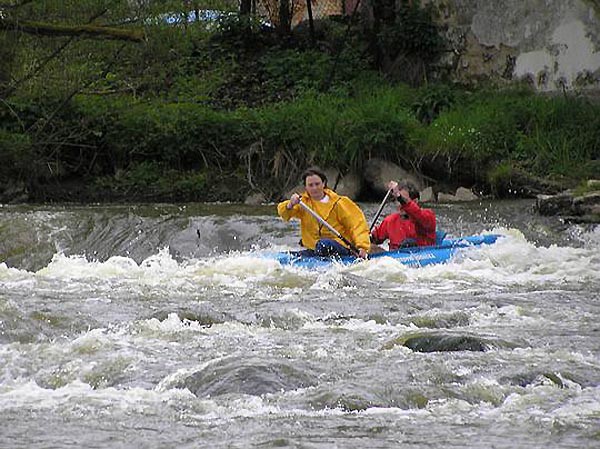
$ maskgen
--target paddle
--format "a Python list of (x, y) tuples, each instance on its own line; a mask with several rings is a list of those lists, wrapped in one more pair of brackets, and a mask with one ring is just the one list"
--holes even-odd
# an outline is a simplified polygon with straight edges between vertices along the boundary
[(315, 218), (318, 222), (324, 226), (329, 230), (337, 237), (345, 243), (355, 255), (355, 256), (359, 256), (359, 249), (348, 240), (338, 231), (308, 206), (303, 202), (300, 199), (298, 204), (302, 207)]
[(389, 189), (386, 194), (371, 224), (369, 231), (371, 232), (373, 229), (389, 197), (392, 192), (393, 189)]

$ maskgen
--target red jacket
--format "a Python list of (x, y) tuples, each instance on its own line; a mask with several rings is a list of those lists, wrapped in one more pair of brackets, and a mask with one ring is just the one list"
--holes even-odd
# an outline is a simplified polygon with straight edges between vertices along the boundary
[(384, 219), (382, 223), (374, 228), (371, 234), (375, 243), (381, 243), (389, 238), (389, 246), (390, 250), (398, 249), (405, 239), (414, 239), (418, 246), (436, 245), (436, 217), (434, 211), (430, 209), (421, 209), (417, 203), (411, 200), (402, 206), (403, 211), (409, 216), (406, 219), (402, 214), (398, 213), (391, 214)]

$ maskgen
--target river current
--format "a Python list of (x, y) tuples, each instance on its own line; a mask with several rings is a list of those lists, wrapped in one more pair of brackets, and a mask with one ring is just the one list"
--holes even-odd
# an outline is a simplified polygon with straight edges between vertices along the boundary
[[(264, 254), (297, 248), (299, 225), (279, 220), (274, 205), (253, 207), (232, 204), (0, 206), (0, 448), (600, 448), (600, 226), (565, 225), (557, 218), (537, 217), (530, 201), (483, 202), (435, 206), (439, 226), (453, 236), (495, 232), (504, 236), (495, 244), (461, 252), (448, 264), (413, 269), (388, 258), (312, 271), (281, 265)], [(379, 204), (361, 204), (370, 222)]]

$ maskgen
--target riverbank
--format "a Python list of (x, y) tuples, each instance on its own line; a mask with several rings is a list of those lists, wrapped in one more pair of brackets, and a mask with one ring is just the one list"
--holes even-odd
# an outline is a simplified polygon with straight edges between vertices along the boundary
[[(494, 198), (533, 197), (539, 193), (552, 194), (575, 187), (600, 173), (600, 104), (576, 93), (557, 96), (539, 95), (526, 86), (462, 86), (436, 72), (434, 64), (443, 47), (438, 39), (425, 40), (433, 46), (420, 53), (422, 35), (404, 36), (416, 45), (404, 48), (410, 70), (420, 66), (421, 81), (409, 84), (385, 71), (376, 57), (390, 42), (373, 40), (371, 34), (356, 29), (345, 41), (340, 39), (349, 24), (335, 19), (322, 21), (314, 43), (300, 27), (283, 42), (270, 31), (232, 15), (210, 30), (197, 26), (182, 29), (156, 25), (142, 48), (125, 46), (120, 66), (103, 53), (114, 44), (78, 43), (97, 59), (97, 66), (109, 65), (111, 73), (83, 72), (80, 52), (60, 54), (61, 70), (47, 66), (48, 76), (31, 76), (0, 103), (0, 202), (60, 202), (245, 201), (249, 195), (275, 202), (296, 185), (300, 173), (308, 166), (317, 165), (363, 179), (369, 160), (380, 159), (417, 174), (436, 192), (451, 193), (461, 186)], [(427, 11), (416, 8), (403, 18), (424, 26), (420, 33), (438, 36)], [(360, 188), (356, 197), (378, 199), (376, 188)], [(134, 67), (146, 67), (147, 73), (140, 73)]]
[(421, 90), (402, 85), (365, 86), (353, 94), (307, 94), (293, 101), (256, 108), (219, 111), (194, 103), (106, 98), (80, 96), (73, 98), (68, 111), (56, 118), (61, 124), (59, 128), (79, 136), (59, 147), (39, 147), (24, 132), (4, 132), (2, 163), (3, 182), (0, 197), (1, 202), (30, 201), (239, 201), (245, 195), (260, 191), (266, 200), (276, 200), (297, 182), (299, 173), (307, 166), (315, 164), (361, 174), (370, 158), (379, 158), (419, 173), (432, 185), (456, 187), (463, 186), (496, 197), (531, 197), (539, 193), (553, 193), (576, 186), (600, 171), (600, 106), (585, 99), (573, 97), (547, 97), (521, 90), (499, 91), (470, 91), (438, 86), (452, 101), (429, 122), (418, 119), (420, 108), (432, 90)]

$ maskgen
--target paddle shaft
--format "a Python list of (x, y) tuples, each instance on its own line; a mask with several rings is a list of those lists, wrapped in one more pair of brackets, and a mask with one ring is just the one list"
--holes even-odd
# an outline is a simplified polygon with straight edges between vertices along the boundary
[(337, 237), (345, 243), (355, 255), (359, 254), (359, 249), (348, 240), (338, 231), (308, 206), (303, 202), (300, 199), (298, 204), (314, 217), (318, 222), (324, 226), (330, 231)]
[(373, 229), (388, 199), (391, 194), (393, 189), (389, 189), (386, 194), (371, 224), (369, 232), (370, 230), (370, 233)]

